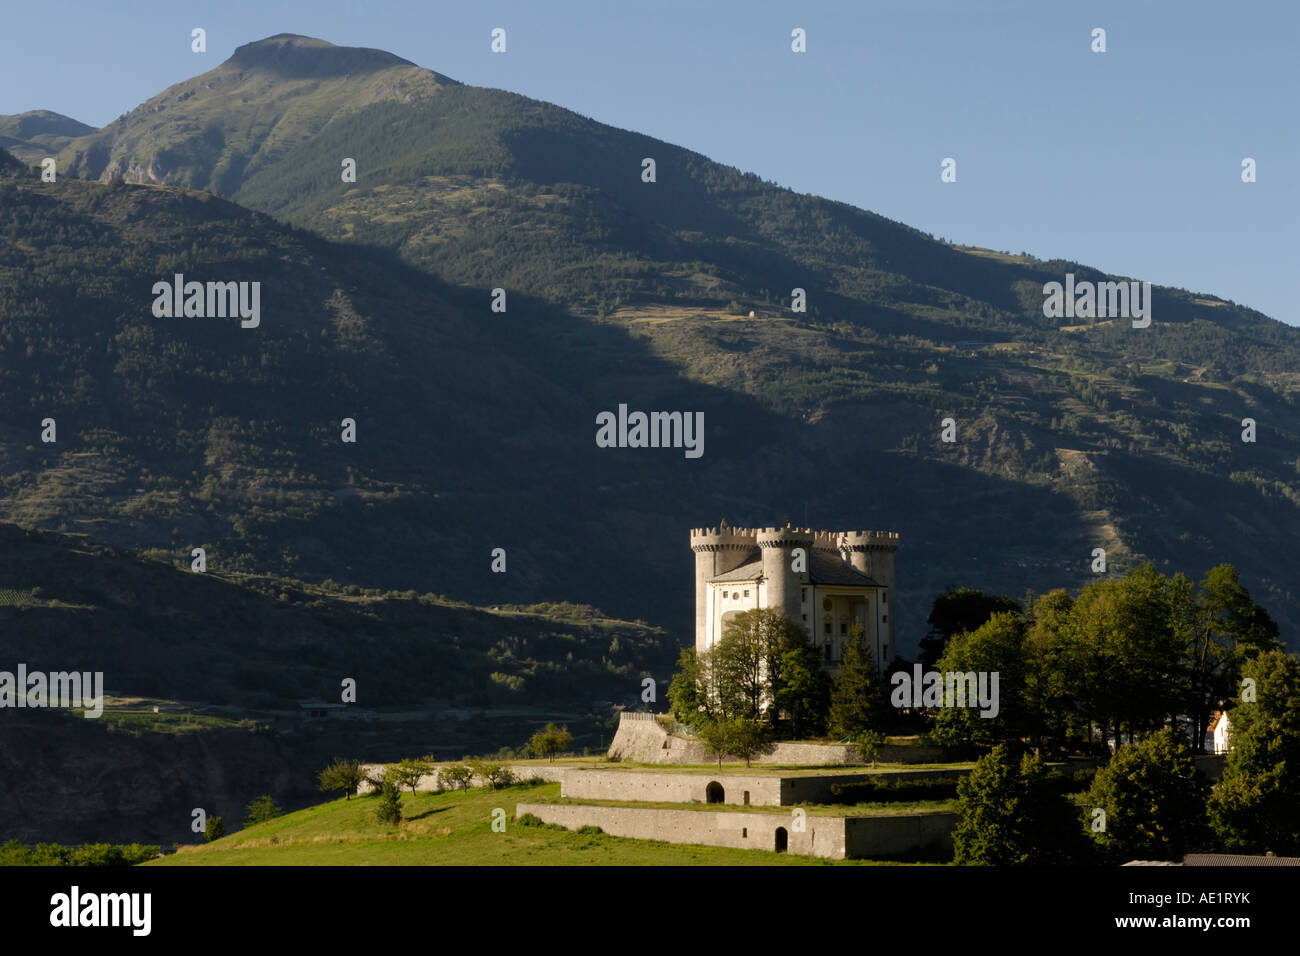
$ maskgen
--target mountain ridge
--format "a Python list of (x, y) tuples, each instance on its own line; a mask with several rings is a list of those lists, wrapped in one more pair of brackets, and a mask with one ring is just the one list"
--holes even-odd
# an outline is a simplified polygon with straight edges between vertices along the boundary
[(397, 66), (412, 67), (416, 64), (383, 50), (357, 47), (340, 47), (321, 39), (288, 33), (281, 33), (237, 47), (233, 54), (220, 65), (265, 69), (287, 76), (331, 76), (356, 72), (372, 72)]
[(0, 115), (0, 148), (6, 148), (28, 165), (34, 165), (47, 156), (54, 156), (71, 141), (94, 132), (95, 128), (57, 112), (41, 109), (37, 109), (13, 115)]

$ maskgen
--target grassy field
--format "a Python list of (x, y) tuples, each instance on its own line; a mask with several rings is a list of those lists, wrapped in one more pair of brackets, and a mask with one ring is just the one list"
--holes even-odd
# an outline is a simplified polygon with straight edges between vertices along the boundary
[(628, 772), (741, 775), (746, 776), (779, 777), (878, 774), (905, 774), (922, 771), (947, 770), (968, 770), (974, 766), (973, 762), (858, 765), (830, 765), (822, 767), (810, 767), (806, 765), (782, 765), (754, 764), (748, 767), (741, 761), (724, 761), (720, 771), (717, 763), (672, 765), (639, 763), (631, 761), (610, 761), (603, 756), (561, 757), (552, 762), (544, 759), (510, 759), (502, 758), (498, 761), (519, 769), (526, 778), (527, 768), (563, 767)]
[[(883, 802), (869, 802), (853, 804), (799, 804), (810, 816), (882, 816), (932, 812), (952, 812), (957, 804), (955, 799), (924, 800)], [(658, 802), (577, 798), (560, 798), (549, 801), (556, 804), (718, 812), (772, 813), (789, 816), (792, 810), (790, 806), (778, 806)]]
[[(870, 861), (832, 861), (772, 852), (673, 844), (518, 825), (513, 819), (516, 802), (559, 800), (559, 784), (508, 787), (498, 791), (481, 788), (441, 794), (423, 792), (403, 795), (404, 822), (393, 828), (376, 822), (377, 797), (360, 797), (332, 801), (253, 826), (206, 845), (190, 847), (145, 865), (655, 865), (861, 865)], [(493, 809), (503, 808), (509, 818), (505, 832), (492, 832)]]
[(106, 710), (100, 718), (109, 729), (120, 732), (181, 734), (201, 732), (220, 729), (239, 728), (252, 729), (253, 721), (239, 721), (223, 717), (191, 713), (155, 713), (150, 710)]

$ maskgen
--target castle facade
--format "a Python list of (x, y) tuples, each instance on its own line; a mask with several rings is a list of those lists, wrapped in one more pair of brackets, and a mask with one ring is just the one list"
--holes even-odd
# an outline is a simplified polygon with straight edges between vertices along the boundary
[(724, 522), (718, 528), (692, 529), (689, 540), (695, 556), (695, 648), (702, 653), (718, 643), (728, 622), (743, 611), (776, 608), (804, 627), (812, 644), (819, 650), (825, 669), (835, 671), (854, 623), (862, 624), (866, 647), (873, 651), (878, 668), (885, 669), (897, 651), (889, 604), (894, 581), (894, 553), (900, 544), (897, 532), (837, 532), (792, 528), (732, 528)]

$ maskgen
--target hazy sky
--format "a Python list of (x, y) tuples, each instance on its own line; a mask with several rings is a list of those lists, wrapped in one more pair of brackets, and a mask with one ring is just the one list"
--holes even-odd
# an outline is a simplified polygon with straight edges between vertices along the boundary
[[(0, 114), (45, 107), (100, 127), (176, 81), (215, 67), (239, 45), (283, 31), (311, 35), (339, 44), (381, 48), (469, 84), (502, 88), (565, 106), (603, 122), (655, 136), (794, 189), (852, 203), (950, 240), (1040, 256), (1069, 258), (1121, 275), (1223, 296), (1300, 325), (1300, 184), (1284, 163), (1300, 161), (1300, 1), (1270, 0), (1243, 5), (1177, 0), (1068, 3), (1055, 0), (912, 0), (809, 3), (591, 0), (436, 2), (227, 0), (194, 2), (5, 3), (0, 46)], [(190, 29), (207, 30), (208, 53), (190, 52)], [(507, 53), (490, 53), (490, 30), (507, 29)], [(807, 31), (807, 53), (792, 53), (790, 34), (796, 26)], [(940, 183), (940, 162), (957, 159), (957, 183)], [(1256, 159), (1258, 182), (1241, 182), (1242, 158)], [(1094, 27), (1106, 29), (1107, 53), (1090, 52)]]

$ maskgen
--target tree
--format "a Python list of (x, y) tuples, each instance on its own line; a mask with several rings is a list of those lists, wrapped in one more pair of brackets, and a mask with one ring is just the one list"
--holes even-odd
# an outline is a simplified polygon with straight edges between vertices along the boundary
[(761, 721), (742, 717), (733, 719), (728, 722), (726, 733), (728, 751), (734, 755), (744, 759), (748, 768), (753, 756), (770, 750), (769, 737), (769, 728)]
[(737, 717), (757, 720), (766, 718), (774, 731), (780, 724), (783, 714), (802, 729), (820, 727), (828, 704), (828, 686), (803, 628), (777, 609), (755, 609), (739, 613), (726, 623), (721, 640), (698, 658), (699, 680), (704, 713), (711, 719), (727, 720)]
[(224, 821), (221, 816), (207, 816), (205, 823), (204, 834), (206, 842), (213, 842), (221, 838), (225, 835)]
[(796, 638), (797, 643), (784, 649), (774, 663), (771, 682), (773, 707), (769, 711), (773, 731), (792, 738), (819, 736), (825, 733), (830, 701), (831, 679), (823, 669), (815, 648), (799, 634)]
[(1070, 611), (1065, 637), (1077, 650), (1077, 664), (1072, 674), (1078, 684), (1070, 689), (1086, 718), (1113, 732), (1117, 748), (1125, 727), (1132, 743), (1140, 732), (1158, 729), (1180, 709), (1179, 702), (1185, 699), (1186, 675), (1178, 608), (1186, 599), (1185, 581), (1167, 579), (1147, 563), (1122, 578), (1100, 581), (1084, 588)]
[(1177, 860), (1205, 838), (1205, 802), (1208, 789), (1187, 748), (1170, 729), (1164, 729), (1135, 745), (1120, 749), (1106, 766), (1097, 772), (1087, 796), (1086, 807), (1104, 810), (1105, 829), (1089, 830), (1097, 848), (1105, 857), (1121, 862), (1136, 859)]
[(855, 623), (841, 654), (840, 666), (831, 687), (828, 722), (830, 735), (840, 739), (857, 737), (867, 731), (879, 728), (884, 700), (883, 689), (875, 664), (874, 653), (864, 645), (862, 625)]
[(1235, 568), (1229, 564), (1221, 564), (1209, 570), (1200, 584), (1195, 601), (1185, 612), (1183, 632), (1189, 664), (1189, 698), (1186, 710), (1193, 718), (1194, 752), (1203, 752), (1209, 718), (1216, 701), (1231, 698), (1245, 661), (1261, 652), (1279, 648), (1277, 624), (1265, 610), (1254, 603), (1245, 587), (1241, 585)]
[(469, 767), (473, 775), (478, 777), (484, 785), (496, 790), (513, 782), (513, 774), (510, 768), (494, 762), (478, 760), (470, 761)]
[(1026, 729), (1037, 749), (1049, 740), (1059, 749), (1073, 736), (1088, 737), (1076, 708), (1076, 691), (1082, 686), (1078, 676), (1079, 653), (1067, 633), (1067, 626), (1074, 601), (1065, 589), (1056, 589), (1040, 597), (1032, 604), (1031, 619), (1022, 642), (1024, 692), (1022, 696), (1025, 712)]
[(400, 788), (409, 787), (415, 796), (420, 780), (430, 772), (430, 767), (422, 760), (404, 759), (396, 764), (389, 767), (387, 772), (391, 775), (395, 785)]
[(703, 693), (706, 685), (704, 669), (694, 647), (686, 647), (681, 650), (678, 660), (678, 670), (670, 683), (667, 693), (671, 713), (676, 719), (689, 726), (700, 720), (702, 714), (707, 717), (709, 712), (707, 693)]
[(474, 772), (472, 768), (463, 764), (444, 766), (439, 772), (439, 785), (450, 789), (457, 789), (468, 790), (472, 782)]
[(1083, 846), (1076, 810), (1053, 788), (1041, 757), (1026, 754), (1017, 762), (1005, 744), (998, 744), (958, 783), (957, 822), (953, 830), (954, 862), (964, 865), (1029, 865), (1064, 864), (1080, 857)]
[(950, 587), (935, 599), (928, 620), (930, 631), (920, 642), (924, 669), (933, 668), (943, 653), (950, 639), (957, 634), (977, 630), (996, 612), (1019, 614), (1023, 611), (1018, 602), (1004, 595), (990, 595), (976, 589)]
[(1300, 661), (1278, 649), (1264, 652), (1242, 667), (1242, 677), (1254, 680), (1254, 701), (1242, 702), (1229, 712), (1231, 731), (1230, 747), (1221, 778), (1211, 792), (1208, 806), (1210, 825), (1227, 849), (1257, 853), (1269, 851), (1284, 855), (1300, 855), (1300, 756)]
[(763, 721), (744, 717), (736, 717), (731, 719), (709, 721), (698, 730), (697, 734), (717, 759), (720, 770), (723, 755), (732, 755), (744, 759), (749, 767), (752, 757), (770, 749), (770, 730)]
[(359, 761), (339, 758), (318, 773), (318, 789), (322, 791), (342, 790), (346, 800), (350, 800), (351, 795), (365, 778)]
[(956, 809), (958, 819), (953, 831), (954, 862), (960, 865), (991, 865), (1024, 864), (1029, 857), (1021, 814), (1026, 795), (1016, 765), (1005, 744), (999, 744), (978, 761), (970, 773), (959, 781)]
[(553, 723), (548, 723), (544, 729), (538, 731), (531, 737), (527, 746), (530, 752), (537, 755), (547, 755), (553, 763), (556, 753), (567, 751), (572, 745), (573, 737), (567, 729), (567, 725), (558, 727)]
[(740, 613), (725, 625), (722, 637), (710, 652), (709, 669), (717, 704), (718, 716), (727, 719), (734, 717), (759, 718), (770, 698), (768, 694), (769, 663), (775, 655), (776, 642), (770, 626), (774, 612), (765, 610), (753, 610)]
[(381, 787), (380, 796), (380, 804), (376, 811), (376, 816), (380, 823), (391, 826), (399, 825), (403, 817), (400, 791), (395, 781), (386, 777)]
[[(997, 743), (1018, 741), (1024, 728), (1024, 710), (1020, 695), (1024, 665), (1022, 644), (1025, 627), (1021, 618), (1008, 612), (997, 612), (977, 629), (954, 636), (935, 668), (945, 676), (944, 705), (927, 711), (932, 723), (931, 737), (945, 747), (991, 746)], [(953, 684), (953, 701), (948, 701), (946, 674), (956, 674)], [(982, 687), (990, 695), (987, 708), (977, 698)], [(974, 696), (969, 681), (962, 678), (966, 674), (975, 674)]]
[(283, 810), (278, 806), (270, 795), (265, 794), (256, 798), (247, 805), (246, 812), (245, 827), (252, 826), (275, 818), (283, 814)]
[(725, 720), (712, 719), (704, 722), (696, 730), (697, 736), (709, 749), (718, 762), (718, 769), (721, 770), (723, 756), (729, 753), (729, 749), (731, 742), (729, 731)]

